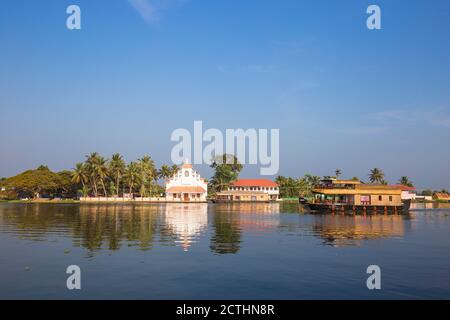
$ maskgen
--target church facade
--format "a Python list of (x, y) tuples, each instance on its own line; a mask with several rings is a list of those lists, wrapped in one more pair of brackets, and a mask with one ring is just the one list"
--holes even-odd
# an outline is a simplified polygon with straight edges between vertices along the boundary
[(166, 181), (166, 200), (169, 202), (207, 202), (207, 183), (193, 167), (193, 166), (186, 161), (176, 173), (171, 178)]

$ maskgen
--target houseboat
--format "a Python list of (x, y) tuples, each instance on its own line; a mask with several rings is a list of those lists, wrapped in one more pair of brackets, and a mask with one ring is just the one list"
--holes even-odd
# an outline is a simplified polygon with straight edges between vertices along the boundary
[(230, 185), (227, 191), (218, 192), (214, 199), (214, 202), (268, 202), (275, 201), (279, 200), (279, 187), (277, 183), (273, 181), (266, 179), (239, 179)]
[(411, 199), (402, 200), (402, 189), (395, 186), (372, 184), (365, 184), (358, 181), (350, 180), (324, 179), (313, 191), (314, 199), (306, 204), (313, 211), (329, 212), (342, 211), (365, 212), (377, 212), (381, 213), (385, 212), (400, 213), (409, 209)]

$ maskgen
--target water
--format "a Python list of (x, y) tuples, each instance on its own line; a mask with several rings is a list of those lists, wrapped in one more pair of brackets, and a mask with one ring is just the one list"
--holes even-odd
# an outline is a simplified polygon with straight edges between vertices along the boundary
[[(24, 204), (2, 203), (0, 207), (0, 298), (7, 299), (27, 298), (91, 299), (387, 299), (450, 298), (450, 208), (417, 208), (406, 215), (324, 215), (303, 213), (296, 204), (180, 204), (130, 205)], [(382, 273), (382, 290), (371, 291), (366, 288), (366, 267), (373, 264), (380, 265)], [(70, 291), (66, 289), (66, 267), (73, 264), (80, 266), (82, 273), (82, 289)]]

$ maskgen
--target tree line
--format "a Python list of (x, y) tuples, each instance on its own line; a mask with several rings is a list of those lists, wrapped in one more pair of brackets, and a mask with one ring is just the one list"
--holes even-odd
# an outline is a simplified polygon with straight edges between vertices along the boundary
[(75, 198), (79, 192), (84, 196), (120, 196), (137, 193), (142, 197), (164, 194), (164, 188), (158, 184), (158, 179), (166, 179), (174, 175), (179, 170), (177, 165), (170, 166), (165, 164), (158, 169), (149, 154), (127, 164), (120, 154), (113, 154), (111, 158), (107, 159), (95, 151), (86, 156), (86, 160), (76, 164), (74, 170), (67, 170), (55, 173), (45, 166), (41, 166), (33, 170), (28, 170), (18, 175), (0, 180), (1, 185), (4, 189), (2, 193), (3, 198), (16, 198), (29, 197), (38, 198), (44, 196), (59, 196), (69, 198)]
[[(110, 159), (106, 159), (97, 152), (93, 152), (86, 156), (85, 162), (76, 163), (73, 169), (54, 173), (45, 166), (41, 166), (33, 170), (28, 170), (13, 177), (0, 179), (0, 199), (14, 199), (26, 197), (38, 198), (42, 196), (58, 196), (66, 198), (74, 198), (79, 195), (96, 197), (101, 196), (120, 196), (138, 194), (142, 197), (153, 196), (159, 196), (165, 192), (164, 187), (158, 184), (158, 180), (171, 178), (179, 169), (177, 165), (168, 165), (164, 164), (158, 169), (150, 156), (146, 155), (141, 158), (127, 164), (121, 155), (117, 153), (112, 155)], [(234, 155), (224, 154), (212, 159), (210, 167), (214, 169), (214, 173), (208, 183), (208, 193), (211, 197), (218, 192), (225, 190), (238, 178), (243, 166)], [(279, 184), (281, 198), (310, 197), (314, 188), (318, 185), (322, 179), (331, 178), (339, 179), (342, 173), (341, 169), (336, 169), (333, 176), (321, 177), (309, 174), (299, 178), (279, 176), (274, 180)], [(388, 185), (383, 171), (378, 168), (373, 168), (367, 176), (371, 183)], [(413, 186), (412, 182), (407, 176), (403, 176), (397, 181), (400, 185)], [(425, 190), (423, 194), (434, 194), (432, 190)], [(352, 180), (364, 182), (357, 177), (353, 177)]]
[[(333, 176), (326, 176), (322, 177), (309, 174), (305, 174), (303, 177), (297, 178), (278, 176), (275, 180), (279, 185), (280, 193), (280, 197), (285, 198), (295, 198), (299, 196), (306, 197), (312, 197), (312, 190), (319, 185), (322, 179), (339, 179), (342, 173), (342, 169), (336, 169)], [(370, 183), (377, 184), (387, 185), (388, 183), (382, 170), (378, 168), (374, 168), (369, 172), (368, 176)], [(398, 180), (398, 184), (413, 187), (412, 181), (407, 176), (403, 176)], [(354, 177), (350, 180), (360, 181), (364, 183), (359, 177)]]

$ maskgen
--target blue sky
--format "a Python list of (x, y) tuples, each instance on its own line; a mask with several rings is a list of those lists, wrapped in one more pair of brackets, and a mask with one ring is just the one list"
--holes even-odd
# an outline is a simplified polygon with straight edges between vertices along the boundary
[[(129, 161), (149, 153), (158, 164), (170, 162), (171, 132), (177, 128), (193, 129), (193, 120), (202, 120), (205, 128), (280, 128), (280, 175), (301, 176), (305, 173), (330, 176), (339, 167), (345, 177), (357, 176), (366, 180), (369, 169), (376, 167), (383, 169), (389, 182), (396, 182), (401, 175), (408, 175), (419, 188), (450, 188), (450, 174), (450, 2), (446, 0), (423, 1), (379, 0), (320, 1), (218, 0), (133, 0), (95, 0), (49, 1), (3, 0), (0, 5), (0, 176), (8, 176), (45, 163), (54, 170), (70, 169), (89, 152), (97, 151), (106, 156), (119, 151)], [(382, 12), (382, 30), (372, 32), (366, 28), (366, 9), (370, 3), (380, 5)], [(66, 7), (71, 4), (79, 5), (82, 12), (82, 30), (70, 31), (66, 28)], [(242, 175), (250, 177), (259, 174), (256, 166), (247, 166)], [(211, 170), (201, 167), (201, 172), (208, 176)]]

